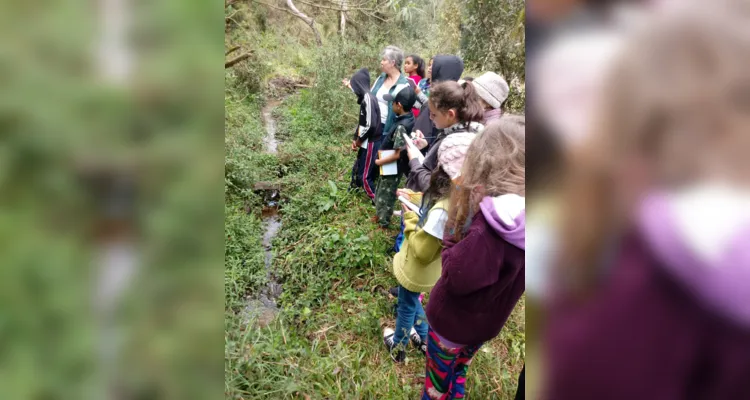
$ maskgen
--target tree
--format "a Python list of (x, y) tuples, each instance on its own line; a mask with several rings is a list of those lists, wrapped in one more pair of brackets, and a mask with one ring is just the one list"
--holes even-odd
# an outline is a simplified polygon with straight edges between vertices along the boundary
[(322, 47), (322, 42), (320, 34), (317, 28), (316, 28), (314, 20), (298, 10), (292, 1), (293, 0), (286, 0), (287, 7), (291, 10), (292, 14), (303, 20), (304, 22), (310, 26), (314, 33), (317, 45)]

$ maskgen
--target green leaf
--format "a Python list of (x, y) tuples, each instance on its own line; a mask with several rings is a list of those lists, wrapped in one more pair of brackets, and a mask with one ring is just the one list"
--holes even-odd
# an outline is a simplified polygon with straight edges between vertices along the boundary
[(329, 180), (328, 179), (328, 183), (331, 189), (331, 196), (334, 197), (336, 196), (337, 192), (337, 188), (336, 184), (333, 181)]

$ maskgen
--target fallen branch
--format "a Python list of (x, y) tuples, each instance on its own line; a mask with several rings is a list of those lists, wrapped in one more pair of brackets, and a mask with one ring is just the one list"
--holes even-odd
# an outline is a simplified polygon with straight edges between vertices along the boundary
[(248, 52), (250, 53), (245, 53), (238, 56), (230, 60), (225, 62), (225, 68), (229, 68), (242, 61), (252, 56), (252, 52)]
[(225, 52), (225, 56), (230, 54), (235, 51), (241, 48), (241, 46), (235, 46), (229, 49), (229, 50)]

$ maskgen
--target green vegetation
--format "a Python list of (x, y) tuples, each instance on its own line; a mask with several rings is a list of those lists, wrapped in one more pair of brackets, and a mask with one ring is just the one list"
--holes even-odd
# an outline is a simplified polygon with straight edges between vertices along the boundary
[[(243, 21), (227, 30), (227, 49), (240, 44), (263, 56), (227, 69), (225, 153), (226, 235), (226, 272), (225, 395), (233, 399), (353, 399), (417, 399), (424, 380), (424, 356), (410, 348), (405, 365), (392, 364), (382, 344), (381, 334), (383, 325), (393, 326), (392, 300), (386, 290), (396, 284), (387, 252), (397, 231), (379, 232), (370, 220), (375, 210), (363, 193), (347, 192), (354, 155), (349, 148), (350, 136), (356, 122), (358, 106), (352, 93), (341, 86), (341, 80), (363, 65), (376, 73), (381, 49), (388, 43), (427, 55), (430, 39), (418, 43), (392, 31), (377, 30), (377, 23), (363, 19), (350, 38), (341, 39), (326, 23), (325, 14), (316, 15), (324, 44), (317, 48), (309, 27), (291, 15), (253, 3), (227, 12)], [(467, 386), (471, 397), (485, 399), (507, 399), (513, 396), (524, 356), (524, 306), (522, 300), (498, 338), (487, 344), (472, 364)], [(281, 184), (281, 218), (283, 227), (273, 242), (272, 276), (283, 285), (277, 317), (265, 327), (258, 320), (246, 321), (242, 311), (248, 295), (255, 296), (267, 283), (262, 244), (262, 194), (253, 191), (254, 184), (263, 181)], [(282, 140), (276, 155), (264, 154), (262, 109), (277, 95), (295, 91), (273, 109), (278, 128), (276, 137)], [(401, 24), (408, 23), (408, 15), (391, 9), (392, 14)], [(424, 17), (414, 11), (412, 21)], [(435, 11), (439, 19), (445, 8)], [(433, 52), (445, 51), (435, 45)]]

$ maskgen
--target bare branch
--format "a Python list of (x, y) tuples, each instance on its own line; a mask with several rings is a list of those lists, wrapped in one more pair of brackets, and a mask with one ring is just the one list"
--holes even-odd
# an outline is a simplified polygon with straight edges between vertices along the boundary
[(294, 15), (295, 15), (304, 21), (310, 26), (314, 33), (316, 41), (318, 46), (322, 46), (322, 41), (319, 32), (315, 26), (314, 20), (298, 10), (292, 1), (293, 0), (286, 0), (287, 5)]
[(248, 52), (250, 53), (245, 53), (238, 56), (233, 59), (230, 60), (225, 62), (225, 68), (229, 68), (238, 63), (252, 56), (252, 52)]
[(290, 14), (294, 15), (289, 9), (285, 8), (278, 7), (274, 5), (270, 4), (257, 0), (252, 0), (253, 2), (264, 5), (270, 8), (276, 9), (277, 10), (286, 12)]
[(231, 20), (233, 20), (233, 18), (238, 12), (239, 11), (234, 11), (233, 13), (228, 16), (225, 17), (225, 23), (227, 23)]
[(390, 21), (379, 16), (372, 13), (370, 13), (366, 11), (362, 11), (362, 13), (372, 18), (377, 19), (385, 23), (389, 22)]
[[(322, 9), (341, 11), (341, 6), (329, 6), (318, 4), (313, 3), (303, 0), (296, 0), (300, 3), (310, 6)], [(348, 7), (347, 10), (352, 11), (376, 11), (378, 8), (369, 8), (360, 7), (358, 8)]]

